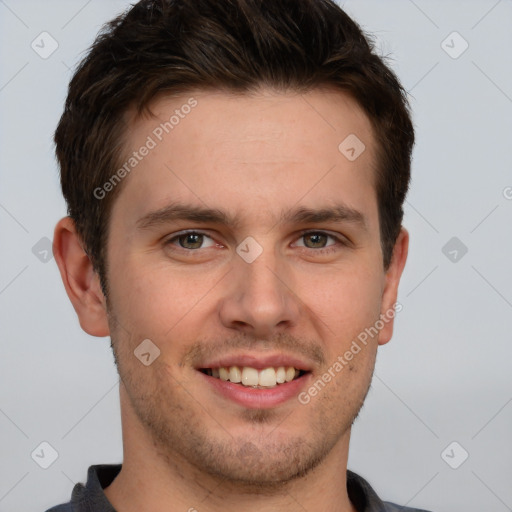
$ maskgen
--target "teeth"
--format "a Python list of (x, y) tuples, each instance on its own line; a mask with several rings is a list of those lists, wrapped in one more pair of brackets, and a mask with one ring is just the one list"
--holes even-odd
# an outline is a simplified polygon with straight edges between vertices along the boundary
[(232, 366), (228, 368), (224, 367), (208, 369), (207, 374), (225, 381), (229, 381), (235, 383), (239, 383), (245, 386), (270, 388), (282, 383), (289, 382), (300, 375), (300, 370), (290, 367), (278, 367), (276, 368), (270, 367), (260, 370), (250, 367), (244, 367)]
[(241, 380), (242, 384), (246, 386), (254, 386), (258, 385), (259, 381), (258, 374), (258, 370), (253, 368), (248, 367), (244, 367), (242, 371), (242, 375)]
[(284, 367), (279, 367), (276, 372), (276, 382), (280, 384), (286, 382), (286, 371)]
[(277, 382), (276, 381), (276, 373), (274, 369), (275, 368), (265, 368), (259, 372), (259, 379), (258, 383), (260, 386), (271, 387), (275, 386)]
[(242, 373), (239, 367), (235, 366), (231, 366), (229, 370), (229, 380), (234, 383), (240, 383), (242, 379)]

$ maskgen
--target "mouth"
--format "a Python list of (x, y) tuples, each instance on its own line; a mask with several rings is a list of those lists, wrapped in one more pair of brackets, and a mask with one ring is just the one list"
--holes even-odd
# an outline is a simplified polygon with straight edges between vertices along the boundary
[(248, 352), (221, 356), (209, 361), (203, 361), (196, 366), (197, 374), (205, 385), (205, 393), (212, 393), (245, 408), (261, 409), (277, 407), (286, 403), (291, 403), (305, 387), (309, 385), (313, 377), (313, 365), (291, 354), (279, 353), (249, 353)]
[(261, 369), (249, 366), (235, 366), (222, 366), (207, 368), (199, 368), (198, 370), (205, 375), (227, 382), (254, 389), (270, 389), (281, 386), (298, 379), (312, 372), (291, 366), (266, 367)]

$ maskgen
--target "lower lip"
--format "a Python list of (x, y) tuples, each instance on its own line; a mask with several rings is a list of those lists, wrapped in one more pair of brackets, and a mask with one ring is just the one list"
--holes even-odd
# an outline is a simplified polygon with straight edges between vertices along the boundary
[(297, 397), (300, 392), (306, 385), (312, 373), (307, 373), (292, 381), (277, 385), (269, 389), (247, 387), (240, 384), (236, 384), (213, 377), (207, 375), (198, 371), (201, 377), (206, 379), (206, 383), (212, 386), (216, 392), (244, 407), (259, 409), (273, 407), (282, 404), (291, 399)]

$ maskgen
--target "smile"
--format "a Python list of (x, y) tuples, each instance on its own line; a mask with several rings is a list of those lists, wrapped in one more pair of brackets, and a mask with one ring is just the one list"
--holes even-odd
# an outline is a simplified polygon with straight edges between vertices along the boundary
[(309, 372), (290, 366), (268, 367), (260, 370), (249, 366), (240, 367), (238, 366), (206, 368), (199, 369), (201, 372), (211, 377), (248, 387), (257, 388), (272, 388), (292, 381)]

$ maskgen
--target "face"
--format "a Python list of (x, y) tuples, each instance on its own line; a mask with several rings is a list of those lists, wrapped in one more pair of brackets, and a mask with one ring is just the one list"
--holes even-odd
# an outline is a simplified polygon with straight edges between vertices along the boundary
[[(181, 460), (200, 470), (234, 482), (259, 485), (288, 481), (307, 473), (347, 440), (351, 426), (369, 388), (378, 343), (387, 341), (389, 326), (372, 338), (350, 359), (344, 356), (360, 333), (375, 325), (381, 315), (392, 307), (397, 289), (383, 270), (375, 182), (375, 141), (369, 121), (355, 103), (343, 93), (318, 90), (303, 95), (262, 90), (257, 94), (241, 96), (206, 91), (156, 101), (151, 108), (156, 117), (133, 120), (126, 141), (126, 160), (138, 152), (112, 210), (107, 251), (111, 338), (127, 400), (123, 403), (166, 460)], [(352, 133), (365, 144), (365, 149), (355, 160), (349, 148), (342, 152), (337, 147)], [(246, 385), (224, 380), (231, 367), (239, 367)], [(274, 383), (284, 373), (279, 367), (298, 369), (287, 371), (291, 382)], [(161, 129), (178, 109), (171, 128)], [(229, 378), (237, 381), (237, 369), (232, 369)], [(144, 352), (143, 363), (134, 353)]]

